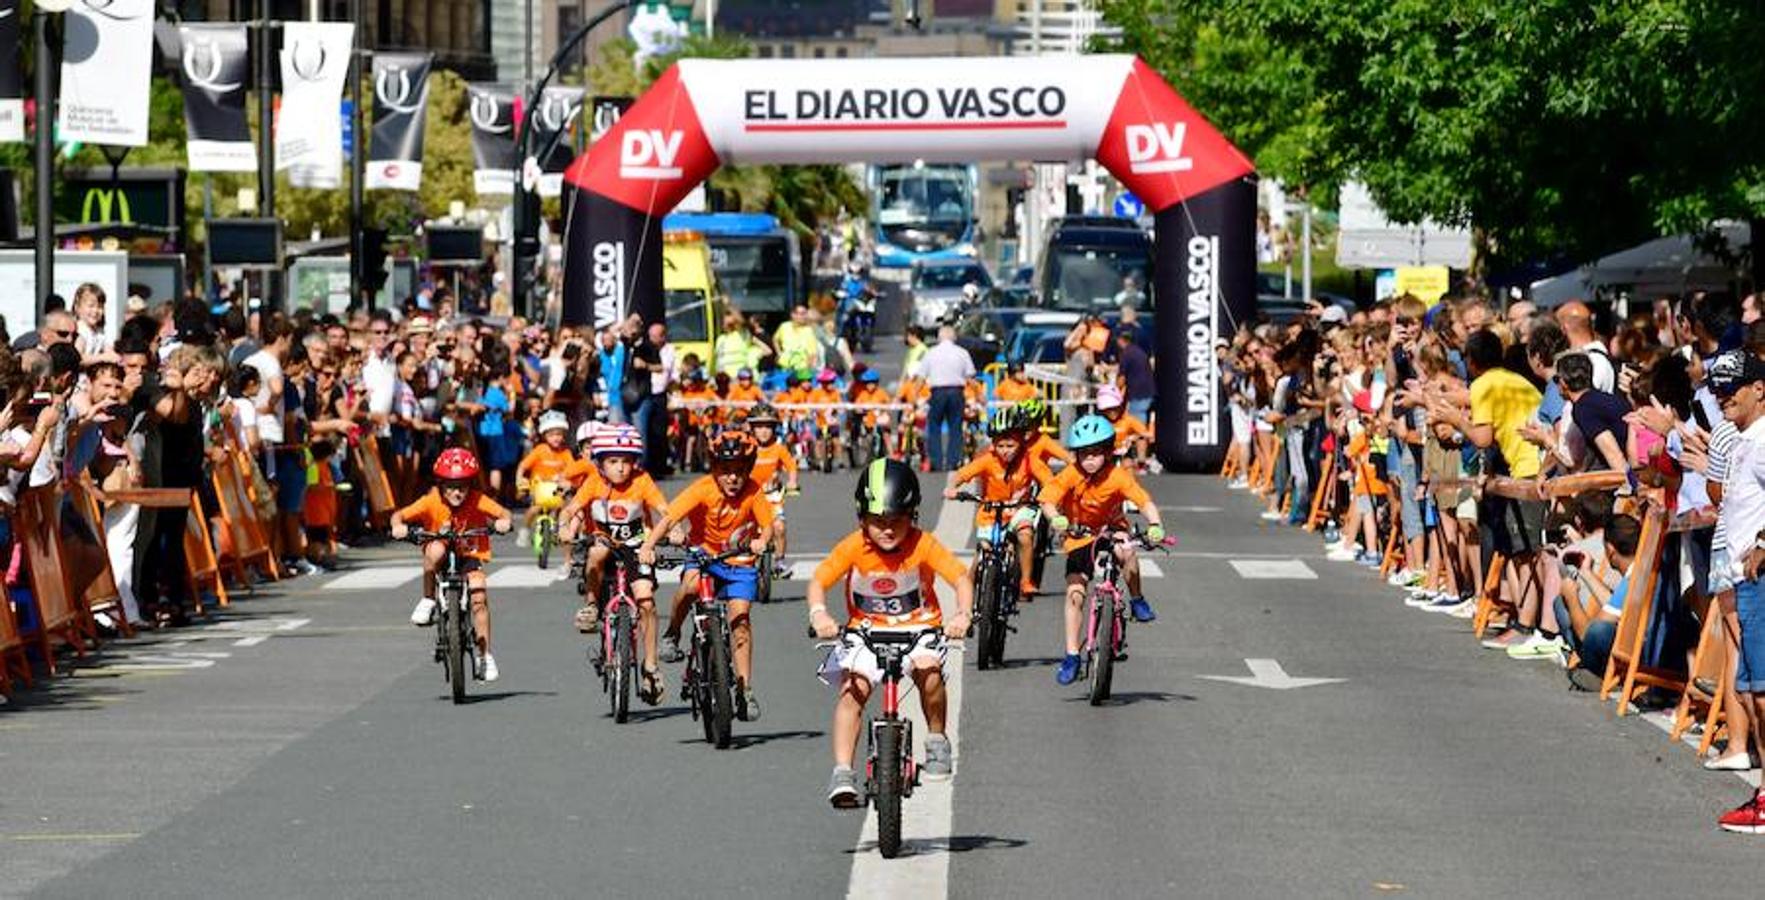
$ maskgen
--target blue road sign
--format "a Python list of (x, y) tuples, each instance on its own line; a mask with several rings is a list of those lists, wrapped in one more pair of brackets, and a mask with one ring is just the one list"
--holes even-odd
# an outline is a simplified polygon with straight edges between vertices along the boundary
[(1140, 199), (1130, 192), (1124, 192), (1116, 197), (1113, 203), (1113, 214), (1119, 217), (1137, 219), (1144, 215), (1146, 211), (1145, 205)]

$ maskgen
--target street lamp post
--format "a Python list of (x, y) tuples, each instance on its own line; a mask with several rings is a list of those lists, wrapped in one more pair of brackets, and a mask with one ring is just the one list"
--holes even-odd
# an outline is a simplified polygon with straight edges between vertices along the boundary
[(34, 101), (36, 110), (35, 159), (36, 180), (35, 184), (36, 202), (35, 247), (36, 311), (39, 320), (45, 315), (48, 297), (53, 293), (55, 240), (54, 219), (54, 157), (53, 134), (56, 105), (54, 95), (54, 56), (49, 35), (50, 15), (66, 12), (75, 0), (36, 0), (33, 18), (34, 44)]
[[(511, 212), (511, 223), (514, 234), (510, 257), (511, 305), (516, 314), (531, 313), (527, 308), (526, 270), (523, 266), (523, 237), (526, 231), (526, 162), (531, 144), (531, 125), (547, 86), (565, 62), (591, 31), (616, 13), (629, 9), (642, 0), (616, 0), (584, 23), (567, 41), (561, 44), (537, 83), (531, 84), (517, 134), (516, 163), (519, 168), (516, 174)], [(543, 155), (547, 156), (560, 135), (554, 134)]]

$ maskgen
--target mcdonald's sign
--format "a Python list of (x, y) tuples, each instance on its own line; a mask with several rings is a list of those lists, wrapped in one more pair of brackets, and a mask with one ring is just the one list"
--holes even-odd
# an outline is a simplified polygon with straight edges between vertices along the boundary
[(89, 225), (106, 224), (147, 226), (172, 230), (177, 241), (185, 232), (185, 173), (178, 169), (122, 168), (113, 176), (108, 167), (69, 170), (56, 184), (56, 221), (61, 224)]

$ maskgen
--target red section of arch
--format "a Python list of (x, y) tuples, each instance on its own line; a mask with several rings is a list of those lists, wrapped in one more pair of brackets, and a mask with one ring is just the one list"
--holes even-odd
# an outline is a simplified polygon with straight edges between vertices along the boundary
[(571, 183), (646, 214), (659, 216), (668, 212), (719, 166), (719, 161), (706, 136), (693, 102), (680, 79), (677, 66), (670, 67), (590, 150), (571, 165), (564, 175)]
[(1202, 117), (1166, 81), (1141, 60), (1135, 59), (1094, 156), (1155, 213), (1254, 171), (1254, 164)]

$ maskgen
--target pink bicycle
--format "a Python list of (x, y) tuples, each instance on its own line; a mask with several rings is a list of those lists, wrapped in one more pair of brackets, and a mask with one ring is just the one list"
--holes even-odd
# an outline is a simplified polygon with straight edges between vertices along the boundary
[(596, 651), (591, 651), (591, 663), (601, 678), (604, 691), (608, 696), (614, 721), (621, 724), (628, 722), (633, 685), (640, 677), (642, 657), (637, 644), (639, 609), (629, 587), (630, 574), (639, 566), (634, 551), (597, 534), (591, 541), (609, 548), (611, 555), (607, 563), (612, 577), (603, 579), (602, 597), (598, 598), (603, 607), (601, 638)]
[[(1114, 662), (1126, 659), (1127, 599), (1120, 562), (1114, 552), (1117, 545), (1129, 541), (1144, 550), (1164, 549), (1171, 542), (1153, 543), (1138, 529), (1126, 532), (1109, 529), (1097, 534), (1093, 546), (1093, 569), (1088, 589), (1085, 638), (1083, 654), (1089, 685), (1089, 704), (1095, 707), (1104, 703), (1111, 694)], [(1069, 532), (1079, 537), (1088, 532), (1082, 528), (1074, 528)]]

